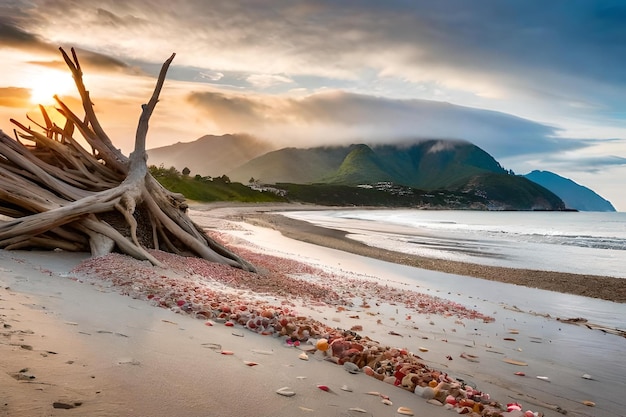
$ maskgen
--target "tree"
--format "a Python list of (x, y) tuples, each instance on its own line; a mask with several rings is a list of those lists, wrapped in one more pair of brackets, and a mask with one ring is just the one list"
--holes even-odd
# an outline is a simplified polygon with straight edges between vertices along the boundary
[[(253, 271), (254, 267), (211, 238), (187, 216), (187, 205), (182, 195), (173, 193), (162, 187), (150, 173), (147, 166), (146, 141), (149, 120), (157, 103), (173, 54), (163, 64), (153, 93), (148, 103), (143, 105), (136, 133), (134, 150), (128, 157), (115, 147), (96, 117), (90, 96), (83, 82), (82, 70), (73, 48), (71, 57), (61, 48), (61, 53), (73, 76), (82, 101), (84, 116), (80, 117), (55, 96), (59, 112), (66, 119), (63, 127), (53, 123), (42, 105), (43, 125), (29, 119), (44, 132), (39, 132), (15, 120), (10, 120), (22, 131), (13, 138), (0, 131), (0, 214), (14, 218), (10, 221), (0, 222), (0, 249), (61, 249), (71, 251), (88, 251), (97, 256), (116, 251), (161, 265), (148, 249), (157, 249), (179, 254), (199, 257)], [(79, 132), (92, 150), (84, 149), (74, 137), (75, 132)]]
[(189, 168), (188, 167), (184, 167), (186, 168), (183, 168), (182, 173), (184, 177), (189, 176), (190, 172), (191, 172)]

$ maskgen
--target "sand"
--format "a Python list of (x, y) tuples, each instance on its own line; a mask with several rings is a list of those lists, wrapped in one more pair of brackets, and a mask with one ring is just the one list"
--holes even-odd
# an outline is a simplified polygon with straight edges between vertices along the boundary
[[(309, 361), (300, 359), (301, 354), (312, 345), (288, 346), (282, 338), (256, 334), (240, 326), (228, 327), (214, 319), (211, 325), (176, 308), (156, 308), (131, 281), (124, 286), (112, 278), (105, 280), (72, 272), (88, 255), (57, 252), (0, 252), (0, 416), (58, 416), (63, 415), (118, 416), (211, 416), (368, 416), (397, 415), (398, 407), (410, 407), (416, 415), (449, 416), (455, 413), (430, 404), (415, 394), (360, 373), (350, 374), (319, 351), (309, 353)], [(480, 388), (502, 403), (518, 401), (527, 409), (558, 417), (557, 406), (569, 411), (569, 415), (616, 416), (617, 405), (594, 391), (585, 396), (589, 381), (579, 378), (584, 369), (569, 369), (532, 357), (533, 342), (526, 324), (519, 322), (516, 346), (502, 339), (502, 322), (497, 328), (480, 320), (440, 316), (436, 314), (410, 315), (401, 304), (375, 304), (375, 294), (371, 295), (372, 308), (356, 305), (343, 309), (324, 303), (314, 303), (295, 294), (289, 299), (297, 313), (335, 327), (348, 328), (358, 324), (364, 328), (362, 332), (385, 345), (414, 351), (431, 366), (476, 382)], [(277, 236), (275, 231), (233, 220), (254, 213), (285, 208), (276, 206), (247, 206), (236, 210), (209, 206), (209, 210), (194, 213), (200, 224), (231, 239), (226, 243), (260, 253), (263, 240), (268, 238), (290, 252), (302, 249), (296, 242)], [(349, 264), (348, 255), (311, 245), (303, 247), (303, 262), (318, 255), (323, 259), (340, 256)], [(571, 378), (579, 396), (554, 397), (550, 392), (563, 375)], [(526, 361), (529, 366), (522, 367), (502, 362), (503, 356)], [(242, 299), (253, 295), (251, 290), (234, 289), (230, 293)], [(549, 374), (556, 384), (533, 379), (539, 371)], [(548, 330), (560, 325), (557, 321), (536, 317)], [(275, 393), (280, 387), (288, 387), (297, 394), (290, 398)], [(610, 398), (612, 386), (593, 380)], [(570, 325), (572, 334), (591, 331)], [(525, 379), (513, 374), (522, 368), (529, 375)], [(594, 408), (581, 404), (585, 400), (597, 402)], [(388, 396), (393, 405), (383, 404), (383, 396)], [(326, 385), (331, 391), (320, 390), (317, 385)], [(222, 350), (231, 351), (233, 355), (221, 355)], [(378, 391), (382, 396), (365, 394)], [(341, 390), (345, 384), (353, 391)], [(135, 268), (143, 272), (144, 264)]]
[[(380, 391), (390, 396), (396, 408), (405, 405), (418, 410), (422, 407), (431, 415), (449, 415), (443, 409), (416, 402), (415, 395), (380, 382), (361, 373), (354, 375), (314, 354), (306, 361), (299, 359), (301, 350), (284, 346), (273, 338), (222, 326), (206, 327), (202, 321), (91, 285), (67, 279), (65, 275), (80, 260), (66, 254), (1, 252), (2, 266), (0, 297), (0, 326), (4, 326), (0, 340), (0, 416), (212, 416), (377, 415), (393, 412), (378, 397), (364, 394), (370, 391)], [(293, 397), (283, 397), (274, 392), (283, 387), (290, 387), (297, 394)], [(216, 344), (235, 354), (223, 355), (212, 348)], [(328, 385), (332, 391), (328, 393), (317, 388), (318, 383)], [(350, 408), (365, 408), (369, 413), (350, 412)], [(344, 384), (352, 388), (352, 393), (340, 389)], [(243, 361), (255, 361), (257, 366), (247, 366)], [(57, 265), (50, 265), (51, 255), (56, 258)]]

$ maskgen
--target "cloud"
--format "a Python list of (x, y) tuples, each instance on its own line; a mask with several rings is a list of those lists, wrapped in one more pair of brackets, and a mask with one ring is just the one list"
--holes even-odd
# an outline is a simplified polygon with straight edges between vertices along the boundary
[[(20, 20), (20, 27), (32, 35), (30, 41), (44, 39), (51, 44), (71, 44), (123, 60), (149, 64), (160, 63), (173, 51), (177, 52), (176, 66), (197, 67), (200, 73), (239, 73), (250, 78), (256, 88), (266, 88), (271, 77), (283, 76), (295, 81), (289, 88), (307, 88), (311, 91), (327, 85), (367, 93), (377, 89), (392, 97), (437, 99), (436, 94), (459, 104), (495, 109), (540, 120), (552, 120), (568, 111), (587, 119), (619, 109), (626, 91), (626, 72), (622, 71), (623, 48), (626, 43), (622, 23), (626, 17), (626, 4), (615, 2), (574, 2), (565, 6), (560, 2), (504, 2), (495, 6), (490, 0), (474, 0), (470, 6), (459, 0), (422, 1), (418, 2), (364, 0), (357, 2), (310, 1), (305, 4), (284, 0), (262, 2), (247, 0), (224, 2), (153, 0), (128, 0), (124, 2), (83, 0), (78, 8), (74, 0), (31, 0), (32, 7), (14, 7), (13, 11), (28, 16)], [(254, 74), (266, 74), (266, 82), (256, 83)]]
[[(67, 70), (67, 66), (61, 58), (58, 45), (50, 43), (43, 38), (39, 36), (21, 29), (8, 19), (0, 15), (0, 48), (13, 48), (22, 51), (32, 52), (41, 58), (51, 56), (55, 58), (51, 59), (38, 59), (28, 62), (32, 64), (55, 69)], [(74, 48), (80, 60), (81, 67), (89, 71), (100, 71), (104, 72), (117, 71), (122, 71), (131, 74), (144, 74), (136, 68), (131, 67), (122, 61), (109, 55), (82, 48)], [(71, 47), (66, 47), (65, 50), (71, 58)]]
[(584, 141), (555, 139), (558, 132), (556, 128), (502, 113), (425, 100), (399, 100), (335, 91), (310, 95), (296, 99), (288, 97), (281, 98), (256, 95), (239, 95), (211, 92), (191, 93), (188, 100), (201, 112), (226, 131), (266, 135), (279, 142), (283, 138), (299, 138), (301, 145), (315, 145), (342, 142), (367, 141), (371, 143), (394, 143), (424, 139), (469, 140), (497, 157), (569, 150), (588, 146)]
[[(123, 62), (109, 56), (91, 51), (80, 49), (76, 49), (76, 53), (78, 57), (82, 70), (90, 72), (106, 72), (108, 73), (117, 71), (132, 74), (143, 74), (143, 72), (136, 68), (131, 67)], [(36, 65), (59, 70), (69, 71), (66, 63), (61, 59), (56, 60), (40, 61), (34, 60), (27, 63)], [(71, 58), (72, 55), (70, 50), (65, 50)], [(56, 53), (60, 56), (60, 51)]]
[(251, 84), (256, 87), (260, 89), (265, 89), (276, 85), (293, 83), (294, 81), (287, 77), (281, 75), (263, 74), (253, 74), (248, 76), (246, 80)]
[(25, 88), (11, 87), (6, 87), (4, 88), (0, 88), (0, 106), (5, 107), (23, 108), (30, 105), (30, 90)]
[(614, 167), (626, 167), (626, 158), (620, 156), (614, 155), (584, 156), (585, 155), (560, 156), (548, 156), (542, 159), (542, 163), (557, 167), (564, 170), (575, 172), (581, 172), (596, 173), (604, 171), (609, 168)]
[(5, 47), (17, 48), (39, 52), (53, 52), (55, 48), (53, 47), (38, 36), (23, 30), (16, 26), (5, 17), (0, 16), (0, 48)]
[(214, 71), (201, 71), (200, 73), (200, 77), (204, 79), (206, 79), (210, 81), (217, 81), (221, 80), (224, 76), (224, 74), (220, 72)]
[(272, 109), (260, 101), (244, 97), (235, 96), (231, 96), (221, 93), (193, 93), (188, 96), (188, 102), (194, 106), (198, 106), (203, 114), (207, 116), (217, 125), (231, 129), (230, 132), (249, 132), (255, 129), (266, 113), (271, 111)]

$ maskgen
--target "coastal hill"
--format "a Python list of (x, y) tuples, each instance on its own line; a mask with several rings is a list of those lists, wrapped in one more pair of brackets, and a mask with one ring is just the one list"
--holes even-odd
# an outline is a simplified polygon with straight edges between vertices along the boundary
[(514, 175), (506, 170), (490, 155), (479, 147), (464, 141), (425, 140), (409, 145), (371, 145), (360, 144), (306, 148), (285, 148), (268, 152), (249, 158), (239, 147), (249, 147), (249, 154), (260, 154), (266, 145), (247, 135), (230, 135), (223, 137), (208, 136), (188, 144), (180, 144), (149, 150), (149, 161), (151, 165), (175, 166), (180, 170), (187, 167), (193, 177), (217, 176), (226, 175), (229, 181), (269, 185), (283, 190), (290, 199), (328, 205), (379, 205), (510, 210), (562, 210), (566, 207), (561, 199), (545, 188), (523, 177)]
[(471, 178), (481, 174), (508, 174), (496, 160), (480, 148), (468, 142), (457, 141), (427, 140), (409, 146), (391, 145), (370, 146), (363, 144), (329, 147), (318, 147), (305, 149), (287, 148), (271, 152), (253, 159), (228, 173), (231, 178), (238, 181), (253, 177), (265, 183), (317, 183), (351, 185), (370, 184), (378, 182), (389, 182), (426, 190), (443, 189), (461, 189)]
[(611, 212), (616, 211), (611, 203), (590, 189), (579, 184), (567, 178), (562, 177), (552, 172), (535, 170), (523, 176), (534, 182), (541, 185), (554, 193), (560, 197), (568, 208), (575, 209), (581, 211), (592, 211)]
[(563, 202), (549, 190), (523, 177), (510, 174), (491, 156), (479, 147), (464, 141), (425, 140), (411, 145), (386, 145), (370, 146), (362, 144), (332, 147), (320, 147), (305, 149), (287, 148), (271, 152), (256, 158), (230, 172), (229, 176), (238, 182), (253, 177), (265, 183), (279, 184), (285, 183), (357, 186), (386, 183), (428, 191), (444, 190), (457, 193), (462, 196), (474, 196), (481, 197), (486, 208), (496, 209), (547, 210), (560, 210), (565, 208)]
[(157, 166), (162, 165), (166, 168), (174, 167), (180, 170), (186, 167), (194, 174), (199, 174), (203, 176), (221, 176), (236, 167), (243, 164), (256, 157), (266, 153), (274, 148), (268, 144), (252, 136), (243, 134), (228, 134), (223, 136), (206, 135), (192, 142), (180, 142), (167, 146), (147, 150), (149, 164)]

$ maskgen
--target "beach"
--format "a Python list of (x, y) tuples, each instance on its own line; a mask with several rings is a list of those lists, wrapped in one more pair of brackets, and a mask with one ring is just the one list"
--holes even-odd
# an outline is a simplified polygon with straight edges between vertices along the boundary
[[(410, 409), (414, 415), (447, 416), (464, 409), (457, 404), (449, 410), (431, 400), (395, 383), (399, 376), (374, 365), (378, 362), (424, 364), (421, 374), (436, 375), (440, 391), (451, 391), (459, 380), (466, 393), (473, 386), (472, 405), (464, 408), (470, 416), (476, 403), (497, 404), (504, 410), (512, 402), (537, 415), (620, 416), (624, 380), (621, 368), (607, 365), (608, 370), (588, 369), (584, 361), (561, 353), (571, 339), (595, 339), (613, 352), (624, 346), (624, 337), (538, 315), (492, 306), (475, 298), (429, 294), (428, 288), (416, 288), (407, 281), (359, 271), (364, 255), (382, 269), (390, 269), (385, 262), (336, 231), (288, 221), (274, 213), (290, 206), (192, 206), (191, 216), (212, 235), (260, 268), (258, 277), (235, 269), (182, 260), (170, 255), (158, 254), (170, 268), (165, 270), (117, 255), (91, 260), (86, 253), (0, 251), (0, 327), (0, 365), (1, 369), (0, 416), (112, 415), (263, 416), (393, 416)], [(344, 366), (355, 357), (339, 348), (340, 343), (360, 344), (381, 356), (364, 357), (357, 370)], [(452, 265), (451, 274), (472, 275), (461, 265)], [(334, 349), (316, 348), (325, 335)], [(296, 336), (286, 329), (296, 325)], [(398, 263), (416, 262), (395, 258)], [(502, 415), (522, 415), (514, 411)]]
[(243, 218), (244, 221), (264, 227), (269, 227), (280, 231), (283, 235), (299, 240), (394, 263), (443, 272), (468, 276), (553, 291), (569, 293), (587, 297), (599, 298), (620, 303), (626, 302), (626, 286), (623, 279), (601, 276), (526, 269), (496, 267), (471, 263), (423, 257), (372, 247), (346, 237), (347, 232), (317, 226), (306, 222), (269, 212), (250, 214)]

